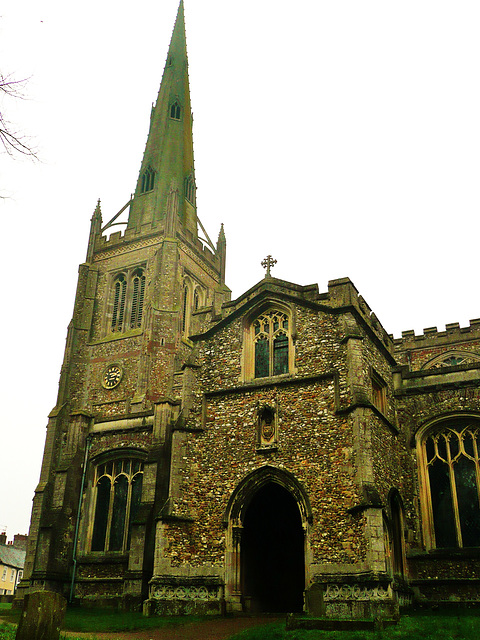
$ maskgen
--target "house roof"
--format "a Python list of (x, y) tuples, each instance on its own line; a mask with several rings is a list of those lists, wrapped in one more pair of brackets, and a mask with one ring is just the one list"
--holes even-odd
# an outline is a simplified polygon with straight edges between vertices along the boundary
[(12, 545), (0, 545), (0, 564), (9, 566), (14, 568), (23, 569), (25, 562), (26, 551)]

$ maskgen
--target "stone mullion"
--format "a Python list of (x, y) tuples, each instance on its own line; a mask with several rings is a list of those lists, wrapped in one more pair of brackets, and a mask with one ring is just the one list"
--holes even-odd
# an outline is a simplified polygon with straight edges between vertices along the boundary
[[(104, 551), (108, 551), (110, 547), (110, 540), (111, 526), (113, 517), (113, 513), (115, 494), (115, 481), (112, 475), (110, 478), (111, 482), (110, 492), (109, 511), (107, 521), (105, 540)], [(98, 495), (98, 487), (97, 489), (97, 497)]]
[(127, 475), (128, 481), (127, 500), (126, 504), (124, 533), (123, 538), (122, 549), (125, 550), (127, 549), (127, 544), (130, 526), (131, 499), (132, 491), (132, 481), (133, 479), (131, 475), (131, 469), (128, 477)]
[(477, 491), (477, 495), (479, 503), (479, 509), (480, 507), (480, 465), (479, 454), (476, 437), (474, 432), (470, 435), (472, 435), (472, 439), (474, 450), (474, 459), (476, 474)]
[(424, 440), (419, 452), (419, 468), (423, 482), (420, 488), (421, 498), (420, 502), (424, 521), (424, 534), (428, 539), (427, 547), (434, 547), (435, 532), (431, 493), (429, 468), (433, 463), (437, 455), (436, 443), (434, 440), (435, 455), (429, 463), (426, 450), (426, 440)]
[[(450, 441), (450, 436), (446, 441), (447, 457), (447, 461), (449, 469), (450, 486), (451, 490), (452, 498), (452, 503), (456, 528), (457, 543), (461, 549), (463, 545), (459, 512), (455, 477), (454, 468), (454, 461), (451, 456)], [(455, 432), (455, 436), (457, 435)]]

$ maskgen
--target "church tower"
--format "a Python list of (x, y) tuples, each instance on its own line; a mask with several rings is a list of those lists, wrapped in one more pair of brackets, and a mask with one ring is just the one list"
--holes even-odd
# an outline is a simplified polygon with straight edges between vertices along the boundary
[[(185, 371), (193, 345), (188, 335), (199, 331), (198, 320), (210, 308), (211, 316), (230, 296), (224, 282), (226, 241), (222, 226), (216, 246), (212, 244), (197, 215), (191, 115), (183, 1), (180, 2), (156, 104), (152, 109), (149, 133), (135, 191), (125, 208), (104, 225), (99, 201), (92, 216), (86, 260), (80, 267), (73, 316), (69, 324), (57, 402), (49, 417), (41, 475), (34, 499), (24, 579), (18, 591), (20, 599), (30, 588), (57, 590), (73, 601), (138, 605), (148, 596), (148, 580), (152, 577), (156, 519), (168, 512), (172, 429), (182, 421)], [(111, 232), (121, 213), (129, 211), (125, 230)]]

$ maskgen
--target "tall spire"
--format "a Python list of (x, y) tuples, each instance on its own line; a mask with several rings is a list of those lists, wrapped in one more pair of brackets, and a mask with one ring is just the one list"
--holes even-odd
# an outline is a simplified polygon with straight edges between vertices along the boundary
[[(170, 234), (177, 229), (188, 230), (197, 237), (197, 224), (195, 198), (196, 187), (195, 183), (193, 149), (192, 125), (183, 1), (180, 2), (157, 100), (151, 114), (150, 128), (136, 189), (130, 209), (128, 228), (139, 228), (144, 224), (156, 226), (161, 225), (167, 227)], [(172, 201), (178, 202), (176, 207), (171, 206)]]

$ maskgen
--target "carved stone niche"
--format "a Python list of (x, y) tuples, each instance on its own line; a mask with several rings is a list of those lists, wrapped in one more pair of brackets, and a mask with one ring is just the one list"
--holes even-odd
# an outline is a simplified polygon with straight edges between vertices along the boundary
[(276, 449), (278, 445), (278, 408), (267, 404), (259, 404), (257, 410), (257, 451), (270, 451)]

